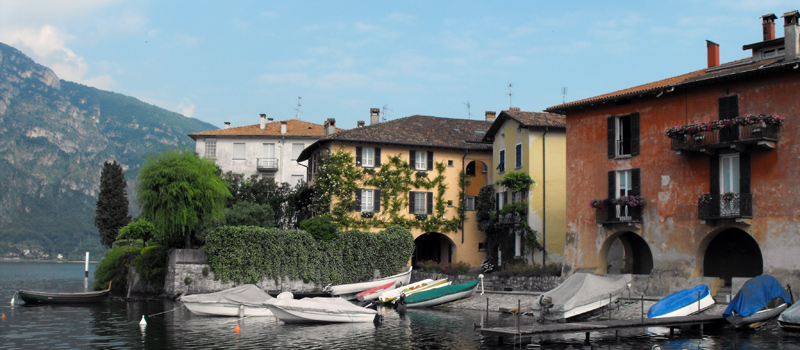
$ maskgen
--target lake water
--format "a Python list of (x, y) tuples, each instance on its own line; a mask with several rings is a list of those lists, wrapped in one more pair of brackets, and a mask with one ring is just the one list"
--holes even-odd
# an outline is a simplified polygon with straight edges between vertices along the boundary
[[(473, 325), (513, 326), (516, 318), (504, 314), (471, 310), (410, 310), (403, 318), (391, 309), (380, 310), (386, 319), (379, 327), (370, 324), (292, 325), (284, 324), (271, 317), (238, 319), (194, 316), (179, 303), (168, 300), (126, 302), (121, 299), (113, 299), (105, 305), (60, 306), (9, 304), (17, 288), (59, 292), (84, 291), (83, 263), (32, 263), (0, 262), (0, 312), (6, 316), (0, 323), (0, 349), (82, 349), (86, 348), (119, 349), (233, 348), (242, 349), (513, 349), (511, 344), (499, 346), (495, 337), (483, 338)], [(653, 344), (658, 344), (664, 349), (800, 349), (800, 334), (782, 332), (774, 322), (756, 331), (737, 332), (727, 327), (716, 330), (707, 330), (704, 336), (695, 331), (679, 332), (671, 339), (667, 339), (668, 329), (651, 329), (634, 333), (624, 333), (620, 341), (616, 342), (612, 333), (592, 333), (592, 342), (585, 345), (582, 333), (545, 338), (541, 344), (542, 349), (650, 349)], [(523, 325), (532, 325), (532, 317), (522, 317)], [(141, 329), (139, 322), (144, 314), (148, 325)], [(234, 332), (238, 321), (241, 333)], [(90, 280), (94, 269), (90, 264)]]

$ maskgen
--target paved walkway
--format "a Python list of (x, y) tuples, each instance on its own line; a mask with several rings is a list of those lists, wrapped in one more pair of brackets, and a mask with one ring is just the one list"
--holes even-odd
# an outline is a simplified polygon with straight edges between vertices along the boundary
[(524, 312), (531, 309), (530, 304), (537, 299), (542, 292), (510, 292), (488, 291), (481, 295), (479, 290), (470, 298), (454, 302), (439, 306), (442, 308), (451, 308), (477, 310), (486, 310), (488, 302), (490, 312), (499, 312), (503, 309), (516, 309), (519, 303)]

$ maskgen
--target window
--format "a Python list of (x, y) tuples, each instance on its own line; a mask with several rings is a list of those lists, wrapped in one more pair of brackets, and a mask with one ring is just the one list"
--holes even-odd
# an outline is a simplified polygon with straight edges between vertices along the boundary
[(485, 243), (481, 242), (479, 243), (478, 244), (478, 251), (481, 252), (485, 252)]
[[(609, 187), (609, 199), (619, 198), (624, 196), (641, 195), (640, 190), (640, 169), (627, 169), (629, 170), (611, 171), (608, 173)], [(616, 217), (621, 218), (626, 218), (630, 217), (630, 208), (622, 205), (616, 205)]]
[(488, 168), (487, 164), (486, 164), (482, 162), (481, 165), (482, 163), (482, 169), (481, 171), (483, 174), (487, 174), (488, 172)]
[(411, 167), (415, 170), (423, 171), (428, 170), (433, 170), (433, 152), (429, 151), (430, 152), (411, 150), (410, 153), (410, 159), (409, 163)]
[(633, 113), (608, 118), (608, 158), (635, 156), (639, 154), (639, 131), (640, 127), (639, 120), (639, 113)]
[(297, 160), (305, 147), (303, 143), (293, 143), (292, 146), (292, 155), (291, 160)]
[(356, 147), (356, 165), (364, 167), (381, 167), (381, 148), (360, 147)]
[(304, 182), (304, 175), (292, 175), (291, 177), (291, 181), (290, 185), (295, 186)]
[(519, 169), (520, 168), (522, 167), (522, 144), (517, 144), (515, 147), (515, 168)]
[(447, 206), (450, 207), (454, 206), (453, 205), (453, 201), (452, 200), (448, 200), (447, 202)]
[(261, 175), (262, 179), (269, 179), (274, 180), (275, 173), (266, 173)]
[(500, 192), (496, 193), (496, 210), (501, 210), (507, 203), (508, 205), (508, 193), (509, 192), (505, 191), (504, 192)]
[(356, 194), (357, 200), (357, 205), (358, 211), (363, 212), (380, 212), (380, 190), (363, 189), (359, 189)]
[(277, 168), (277, 160), (275, 156), (275, 143), (263, 143), (263, 159), (259, 165), (268, 168)]
[(466, 197), (466, 210), (469, 211), (475, 211), (475, 197)]
[(454, 163), (453, 160), (448, 160), (448, 167), (454, 167)]
[[(729, 154), (727, 155), (720, 156), (720, 166), (719, 170), (720, 178), (720, 194), (733, 193), (740, 194), (740, 159), (739, 154)], [(737, 209), (739, 208), (738, 203), (734, 200), (720, 200), (720, 212), (726, 216), (731, 215), (738, 215)]]
[(471, 162), (467, 164), (465, 171), (465, 175), (468, 176), (476, 176), (476, 163), (475, 161), (471, 161)]
[(245, 143), (234, 143), (233, 146), (233, 159), (236, 159), (241, 160), (245, 159)]
[(739, 114), (738, 95), (734, 95), (732, 96), (722, 97), (718, 99), (719, 113), (719, 120), (728, 119), (736, 118)]
[(505, 172), (505, 150), (500, 150), (499, 153), (499, 163), (497, 169), (500, 173)]
[(432, 214), (433, 200), (433, 192), (416, 192), (412, 191), (409, 195), (409, 209), (411, 214)]
[(212, 159), (216, 157), (216, 138), (209, 138), (205, 139), (205, 157), (208, 158), (212, 158)]
[[(750, 153), (729, 153), (710, 158), (711, 164), (710, 190), (712, 198), (719, 200), (720, 205), (719, 209), (721, 213), (714, 213), (724, 216), (752, 215), (752, 207), (748, 208), (746, 204), (749, 197), (744, 195), (750, 193), (751, 174), (750, 157)], [(730, 192), (734, 192), (738, 194), (733, 200), (721, 200), (723, 195)], [(742, 213), (741, 210), (747, 210)]]

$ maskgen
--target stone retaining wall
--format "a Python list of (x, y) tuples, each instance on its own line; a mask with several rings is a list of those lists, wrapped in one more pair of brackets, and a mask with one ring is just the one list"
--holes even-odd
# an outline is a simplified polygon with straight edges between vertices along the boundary
[[(544, 292), (552, 289), (559, 285), (565, 279), (555, 276), (533, 277), (501, 276), (495, 275), (491, 274), (484, 274), (484, 285), (486, 290), (495, 291), (523, 291)], [(454, 284), (464, 283), (475, 279), (478, 275), (450, 275), (417, 271), (412, 271), (412, 281), (418, 281), (424, 279), (437, 279), (446, 278)]]

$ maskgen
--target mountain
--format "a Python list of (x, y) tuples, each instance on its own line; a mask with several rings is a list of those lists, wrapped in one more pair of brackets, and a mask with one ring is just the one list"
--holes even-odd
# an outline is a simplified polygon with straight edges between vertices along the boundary
[(93, 223), (101, 170), (105, 161), (115, 160), (122, 164), (128, 184), (128, 195), (134, 216), (135, 198), (133, 182), (147, 157), (170, 147), (193, 147), (193, 142), (186, 134), (206, 130), (217, 129), (213, 125), (153, 106), (135, 98), (59, 79), (52, 70), (36, 63), (24, 54), (10, 46), (0, 43), (0, 257), (15, 257), (28, 251), (28, 257), (48, 255), (51, 259), (58, 254), (71, 257), (80, 256), (86, 251), (102, 252), (99, 235)]

